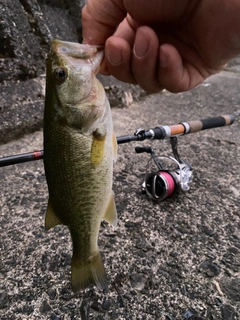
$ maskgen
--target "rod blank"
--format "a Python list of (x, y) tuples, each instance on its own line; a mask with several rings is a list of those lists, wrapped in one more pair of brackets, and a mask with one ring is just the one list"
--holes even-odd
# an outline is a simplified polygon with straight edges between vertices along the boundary
[(0, 167), (2, 167), (16, 164), (21, 163), (27, 162), (35, 160), (39, 160), (43, 159), (43, 157), (44, 151), (42, 150), (38, 151), (37, 151), (26, 153), (15, 155), (0, 158)]
[[(186, 122), (170, 126), (160, 126), (153, 129), (146, 130), (141, 130), (137, 132), (133, 135), (129, 135), (117, 137), (117, 143), (120, 144), (127, 143), (133, 141), (141, 141), (147, 139), (151, 140), (156, 139), (161, 140), (169, 137), (183, 135), (196, 132), (203, 130), (219, 127), (223, 126), (230, 125), (234, 122), (234, 115), (224, 115), (222, 116), (216, 117), (199, 120)], [(43, 159), (44, 153), (45, 151), (41, 150), (32, 152), (15, 155), (0, 158), (0, 167), (2, 167), (31, 161)]]

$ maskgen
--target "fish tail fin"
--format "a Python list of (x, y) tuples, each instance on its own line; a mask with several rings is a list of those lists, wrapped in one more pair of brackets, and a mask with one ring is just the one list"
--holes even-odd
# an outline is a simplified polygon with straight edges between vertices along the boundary
[(71, 284), (73, 292), (75, 293), (87, 287), (91, 284), (95, 284), (98, 288), (103, 290), (107, 288), (107, 278), (103, 264), (101, 258), (99, 250), (95, 255), (91, 256), (87, 261), (82, 262), (77, 256), (73, 254), (72, 260), (71, 271)]

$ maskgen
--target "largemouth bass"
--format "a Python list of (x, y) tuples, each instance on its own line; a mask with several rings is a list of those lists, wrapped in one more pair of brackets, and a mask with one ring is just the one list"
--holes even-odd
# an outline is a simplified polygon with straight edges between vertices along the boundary
[(92, 284), (102, 289), (107, 288), (107, 280), (98, 247), (98, 236), (100, 224), (103, 219), (113, 225), (117, 224), (117, 214), (112, 189), (113, 162), (116, 158), (117, 152), (117, 142), (113, 130), (111, 110), (103, 87), (96, 77), (104, 53), (99, 47), (55, 40), (52, 43), (47, 65), (47, 75), (44, 120), (44, 164), (49, 193), (49, 198), (45, 222), (46, 231), (59, 224), (67, 225), (70, 231), (73, 245), (73, 252), (71, 268), (71, 280), (72, 290), (76, 292)]

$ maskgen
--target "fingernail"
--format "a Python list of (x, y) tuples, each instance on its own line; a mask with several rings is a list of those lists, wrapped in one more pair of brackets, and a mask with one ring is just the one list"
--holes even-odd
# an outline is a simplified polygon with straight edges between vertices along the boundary
[[(136, 57), (140, 58), (144, 57), (148, 50), (149, 46), (149, 39), (142, 31), (141, 33), (141, 37), (139, 34), (135, 42), (133, 51)], [(140, 31), (139, 32), (140, 34)]]
[(116, 47), (112, 45), (111, 44), (111, 48), (108, 43), (108, 49), (107, 58), (112, 65), (116, 66), (120, 64), (121, 64), (121, 63), (123, 59), (122, 53), (121, 49)]

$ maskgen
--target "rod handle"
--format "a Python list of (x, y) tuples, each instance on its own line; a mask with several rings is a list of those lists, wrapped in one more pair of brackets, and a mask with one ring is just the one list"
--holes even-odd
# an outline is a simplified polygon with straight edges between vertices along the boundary
[(189, 133), (192, 133), (208, 129), (230, 125), (234, 122), (234, 116), (232, 115), (223, 115), (221, 116), (204, 119), (192, 121), (187, 122), (190, 127)]

